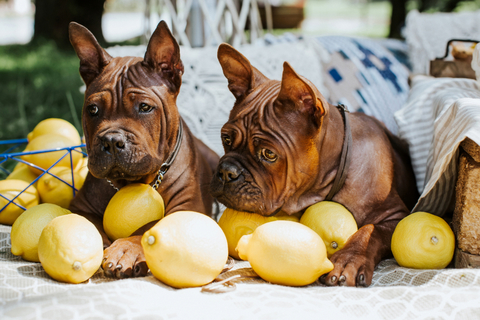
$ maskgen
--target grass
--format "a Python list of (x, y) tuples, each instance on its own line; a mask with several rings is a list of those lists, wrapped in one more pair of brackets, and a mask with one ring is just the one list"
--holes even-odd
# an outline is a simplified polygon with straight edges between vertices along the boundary
[(82, 135), (81, 125), (79, 121), (83, 102), (83, 96), (78, 90), (83, 83), (78, 73), (79, 61), (73, 50), (67, 52), (61, 51), (52, 43), (45, 43), (37, 46), (27, 45), (0, 46), (0, 140), (23, 138), (32, 130), (39, 121), (48, 118), (61, 118), (71, 122)]

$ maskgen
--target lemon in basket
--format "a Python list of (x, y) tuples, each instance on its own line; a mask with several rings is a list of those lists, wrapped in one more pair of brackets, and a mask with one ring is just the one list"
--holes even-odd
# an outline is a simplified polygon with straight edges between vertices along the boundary
[(202, 286), (211, 282), (220, 274), (224, 267), (228, 257), (228, 245), (224, 234), (216, 222), (211, 218), (201, 213), (190, 211), (179, 211), (165, 217), (143, 235), (141, 241), (147, 264), (154, 276), (167, 285), (178, 288)]
[(69, 122), (65, 120), (56, 118), (51, 118), (40, 121), (35, 127), (27, 136), (28, 141), (32, 140), (39, 136), (47, 134), (57, 134), (65, 137), (72, 141), (73, 145), (77, 145), (81, 144), (81, 139), (79, 134), (76, 128)]
[(14, 168), (12, 172), (12, 173), (22, 169), (24, 168), (28, 168), (28, 165), (22, 162), (17, 162), (17, 163)]
[(122, 188), (111, 198), (104, 213), (103, 220), (103, 224), (105, 232), (110, 240), (115, 240), (128, 237), (139, 228), (150, 222), (164, 218), (165, 209), (163, 199), (159, 193), (148, 184), (134, 183)]
[[(28, 165), (23, 165), (25, 166), (20, 166), (19, 168), (15, 167), (15, 168), (12, 172), (6, 179), (11, 179), (22, 180), (30, 183), (32, 182), (39, 176), (31, 170), (29, 169)], [(36, 186), (36, 182), (34, 185)], [(22, 164), (24, 163), (19, 163)]]
[(85, 179), (89, 171), (88, 168), (88, 157), (83, 157), (78, 163), (74, 170), (77, 172)]
[[(48, 171), (56, 176), (53, 176), (46, 172), (38, 181), (37, 186), (38, 192), (42, 203), (50, 203), (58, 205), (64, 208), (68, 208), (73, 197), (73, 188), (69, 185), (73, 186), (72, 177), (72, 172), (70, 168), (61, 166), (55, 166)], [(77, 172), (73, 171), (74, 186), (78, 190), (82, 187), (85, 179)]]
[(59, 206), (52, 204), (44, 203), (30, 208), (20, 215), (12, 225), (11, 234), (11, 250), (12, 254), (19, 256), (26, 260), (36, 262), (40, 262), (38, 255), (38, 242), (43, 229), (50, 221), (59, 216), (71, 213), (70, 211)]
[[(66, 137), (56, 134), (49, 133), (36, 137), (29, 142), (24, 150), (25, 152), (46, 150), (69, 147), (75, 146), (76, 144)], [(21, 156), (22, 160), (29, 162), (45, 170), (49, 168), (53, 165), (64, 155), (69, 152), (66, 150), (61, 150), (59, 151), (55, 151), (31, 154), (26, 154)], [(83, 156), (80, 152), (72, 151), (72, 167), (75, 168)], [(64, 158), (57, 163), (58, 166), (70, 167), (70, 155), (67, 154)], [(43, 173), (41, 171), (33, 167), (28, 167), (37, 174)]]
[(295, 215), (289, 216), (281, 213), (271, 217), (266, 217), (258, 214), (243, 212), (227, 208), (223, 213), (218, 222), (219, 225), (225, 234), (227, 239), (230, 256), (236, 259), (240, 259), (235, 249), (240, 238), (244, 235), (253, 233), (257, 227), (265, 223), (278, 220), (288, 220), (298, 222), (299, 218)]
[(103, 256), (103, 243), (101, 235), (95, 226), (85, 218), (76, 214), (66, 214), (55, 218), (46, 225), (41, 233), (38, 245), (38, 254), (40, 262), (47, 273), (56, 280), (71, 283), (80, 283), (90, 278), (99, 268), (101, 264)]
[[(13, 203), (15, 203), (20, 205), (27, 209), (34, 206), (38, 205), (39, 201), (39, 196), (37, 190), (33, 185), (30, 187), (28, 182), (21, 180), (10, 179), (0, 181), (0, 223), (10, 225), (12, 225), (15, 221), (25, 210)], [(18, 197), (11, 204), (7, 199), (11, 200), (16, 197)]]
[(322, 239), (325, 243), (329, 259), (335, 252), (343, 248), (348, 239), (358, 230), (357, 224), (352, 214), (342, 205), (338, 203), (330, 201), (321, 201), (307, 208), (301, 218), (300, 222), (315, 231)]
[(435, 215), (425, 212), (415, 212), (402, 219), (397, 225), (392, 236), (391, 245), (391, 249), (395, 259), (400, 266), (419, 269), (441, 269), (446, 267), (451, 261), (453, 257), (455, 249), (455, 237), (453, 231), (444, 219)]
[(327, 252), (324, 243), (318, 234), (303, 224), (290, 221), (278, 221), (268, 222), (260, 226), (251, 234), (243, 236), (238, 243), (237, 250), (241, 259), (249, 261), (253, 269), (261, 278), (272, 283), (291, 286), (304, 286), (313, 283), (322, 275), (333, 270), (333, 264), (327, 257)]

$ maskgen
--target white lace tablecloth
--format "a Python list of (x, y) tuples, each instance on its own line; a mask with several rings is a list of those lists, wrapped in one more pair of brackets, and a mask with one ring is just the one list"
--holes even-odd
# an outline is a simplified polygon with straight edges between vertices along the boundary
[[(368, 288), (327, 287), (318, 283), (305, 287), (297, 288), (270, 284), (260, 280), (237, 284), (236, 290), (223, 294), (202, 293), (200, 288), (174, 289), (165, 285), (150, 275), (144, 278), (117, 280), (105, 277), (100, 270), (87, 282), (80, 284), (64, 284), (51, 279), (43, 270), (40, 264), (25, 261), (10, 253), (10, 227), (0, 225), (0, 319), (34, 319), (63, 320), (86, 319), (163, 319), (315, 319), (459, 319), (463, 320), (480, 319), (480, 269), (415, 270), (399, 267), (393, 259), (381, 262), (374, 274), (372, 285)], [(249, 267), (248, 262), (237, 261), (235, 269)]]

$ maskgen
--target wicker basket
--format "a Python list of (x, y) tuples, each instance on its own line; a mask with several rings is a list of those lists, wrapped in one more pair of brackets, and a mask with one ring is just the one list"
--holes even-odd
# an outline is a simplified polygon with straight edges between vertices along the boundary
[[(24, 152), (19, 150), (23, 150), (28, 141), (27, 139), (17, 139), (15, 140), (6, 140), (0, 141), (0, 180), (7, 177), (12, 172), (8, 169), (13, 167), (19, 162), (35, 168), (42, 172), (38, 177), (23, 190), (16, 195), (13, 199), (9, 199), (1, 194), (0, 195), (3, 198), (7, 200), (7, 204), (0, 208), (0, 213), (5, 208), (12, 203), (26, 211), (26, 208), (14, 201), (20, 196), (20, 195), (32, 185), (36, 183), (40, 178), (46, 174), (50, 175), (61, 181), (71, 187), (74, 197), (78, 190), (75, 186), (75, 182), (73, 173), (72, 152), (78, 152), (86, 156), (86, 154), (84, 150), (85, 144), (68, 147), (53, 149)], [(49, 168), (45, 170), (29, 162), (23, 160), (20, 156), (31, 154), (36, 154), (53, 152), (57, 152), (59, 151), (64, 151), (64, 154), (60, 156), (54, 164)], [(50, 169), (52, 168), (65, 157), (70, 157), (70, 166), (72, 170), (72, 185), (50, 172)]]

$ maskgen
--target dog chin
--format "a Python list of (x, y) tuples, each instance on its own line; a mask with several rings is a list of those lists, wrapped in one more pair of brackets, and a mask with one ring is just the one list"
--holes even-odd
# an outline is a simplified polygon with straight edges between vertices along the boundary
[(147, 175), (149, 175), (158, 171), (153, 164), (152, 157), (145, 157), (139, 160), (132, 162), (127, 162), (122, 159), (112, 159), (108, 160), (104, 158), (93, 156), (89, 158), (92, 159), (89, 163), (89, 170), (93, 176), (99, 179), (119, 180), (120, 179), (130, 181), (138, 180)]
[(259, 214), (263, 216), (272, 216), (276, 214), (281, 211), (281, 207), (279, 208), (270, 208), (261, 200), (249, 200), (242, 196), (238, 197), (233, 197), (233, 198), (222, 196), (218, 196), (217, 200), (228, 208), (238, 211)]
[(151, 173), (149, 172), (130, 172), (123, 169), (119, 167), (114, 166), (100, 170), (90, 169), (90, 173), (96, 178), (100, 179), (117, 180), (136, 181)]

